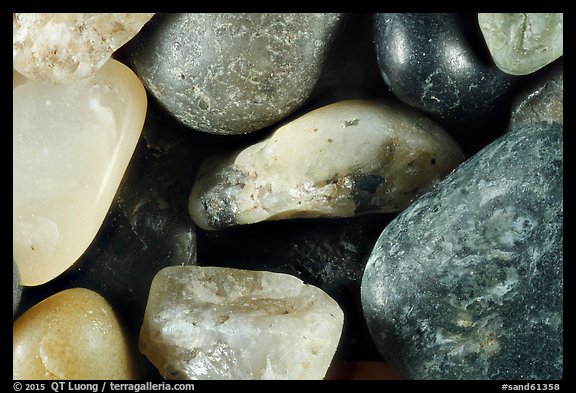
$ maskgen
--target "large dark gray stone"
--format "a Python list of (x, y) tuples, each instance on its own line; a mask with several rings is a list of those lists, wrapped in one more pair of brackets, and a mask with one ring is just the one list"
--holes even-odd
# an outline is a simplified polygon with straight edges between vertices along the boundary
[(507, 133), (466, 162), (392, 221), (381, 234), (368, 261), (361, 286), (363, 309), (372, 336), (384, 358), (407, 379), (561, 379), (563, 374), (563, 128), (559, 124), (542, 122), (522, 126)]
[(340, 14), (302, 13), (296, 14), (194, 13), (156, 15), (140, 33), (130, 49), (130, 58), (136, 73), (140, 76), (146, 87), (172, 115), (188, 126), (205, 132), (219, 134), (240, 134), (262, 129), (282, 119), (300, 107), (309, 97), (320, 76), (331, 41), (343, 18)]

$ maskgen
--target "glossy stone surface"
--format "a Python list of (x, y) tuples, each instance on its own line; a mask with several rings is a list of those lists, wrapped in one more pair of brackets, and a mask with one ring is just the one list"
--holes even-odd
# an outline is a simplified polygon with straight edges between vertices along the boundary
[(259, 223), (255, 225), (240, 226), (223, 231), (198, 231), (198, 241), (199, 245), (198, 264), (253, 270), (262, 270), (293, 275), (305, 282), (321, 289), (338, 302), (344, 313), (344, 323), (341, 341), (337, 353), (339, 359), (357, 360), (378, 360), (382, 358), (373, 343), (365, 323), (360, 300), (360, 284), (364, 267), (374, 245), (380, 233), (394, 215), (366, 215), (357, 217), (340, 219), (290, 220)]
[(362, 282), (362, 303), (370, 331), (383, 356), (405, 379), (466, 379), (551, 380), (563, 378), (563, 135), (561, 125), (542, 122), (518, 127), (491, 144), (465, 163), (401, 214), (384, 229), (367, 263)]
[(563, 62), (561, 61), (553, 65), (542, 74), (514, 99), (512, 108), (511, 121), (511, 127), (518, 125), (543, 121), (548, 122), (555, 122), (563, 124), (563, 102), (564, 98), (563, 89)]
[(20, 275), (18, 269), (18, 267), (14, 261), (13, 262), (13, 315), (16, 315), (20, 302), (22, 293), (22, 287), (20, 283)]
[(343, 314), (337, 303), (318, 288), (305, 284), (295, 277), (284, 274), (212, 267), (183, 266), (166, 268), (159, 272), (152, 283), (146, 314), (140, 337), (140, 351), (148, 357), (166, 379), (246, 379), (250, 380), (273, 379), (323, 379), (337, 347), (343, 323)]
[(485, 41), (495, 63), (502, 71), (514, 75), (524, 75), (532, 73), (549, 64), (563, 55), (563, 13), (478, 13), (478, 22)]
[(145, 23), (151, 19), (154, 13), (13, 13), (13, 67), (20, 73), (30, 79), (47, 83), (67, 83), (91, 76), (106, 63), (113, 53), (137, 34)]
[(30, 286), (46, 283), (66, 270), (82, 255), (93, 240), (107, 213), (140, 136), (146, 113), (147, 101), (145, 90), (135, 74), (126, 66), (111, 59), (92, 77), (72, 83), (59, 85), (47, 85), (29, 80), (14, 72), (13, 84), (13, 244), (14, 258), (20, 270), (23, 285)]
[(265, 140), (227, 155), (210, 157), (200, 169), (190, 195), (189, 212), (195, 223), (203, 229), (220, 229), (234, 225), (300, 217), (348, 217), (360, 214), (379, 212), (397, 212), (409, 205), (413, 200), (456, 167), (464, 158), (460, 148), (442, 128), (420, 113), (400, 104), (373, 100), (347, 100), (316, 109), (280, 127)]
[(44, 300), (25, 312), (13, 324), (13, 379), (29, 379), (38, 380), (53, 379), (76, 380), (80, 379), (93, 380), (138, 379), (140, 375), (134, 361), (135, 352), (122, 331), (122, 327), (113, 310), (103, 297), (92, 291), (82, 288), (76, 288), (60, 292)]
[(473, 29), (475, 23), (458, 14), (418, 13), (383, 13), (374, 15), (374, 36), (376, 52), (382, 76), (393, 94), (404, 102), (429, 114), (446, 126), (454, 136), (462, 140), (472, 139), (474, 134), (491, 130), (485, 125), (496, 123), (505, 125), (507, 121), (509, 100), (509, 93), (516, 82), (513, 77), (501, 71), (487, 60), (479, 50), (476, 33)]
[(145, 28), (131, 47), (131, 60), (136, 71), (148, 89), (169, 112), (183, 123), (194, 129), (217, 134), (240, 134), (262, 129), (282, 119), (299, 107), (308, 99), (322, 71), (322, 66), (333, 36), (337, 30), (342, 18), (340, 14), (301, 13), (297, 14), (193, 13), (159, 15)]

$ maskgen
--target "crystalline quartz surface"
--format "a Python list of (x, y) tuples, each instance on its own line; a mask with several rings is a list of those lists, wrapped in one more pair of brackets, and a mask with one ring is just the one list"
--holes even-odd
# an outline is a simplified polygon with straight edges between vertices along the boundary
[(159, 370), (165, 379), (322, 379), (327, 371), (339, 341), (343, 323), (343, 314), (337, 303), (320, 289), (304, 283), (296, 277), (278, 273), (215, 267), (180, 266), (165, 268), (157, 274), (152, 284), (140, 339), (140, 350)]

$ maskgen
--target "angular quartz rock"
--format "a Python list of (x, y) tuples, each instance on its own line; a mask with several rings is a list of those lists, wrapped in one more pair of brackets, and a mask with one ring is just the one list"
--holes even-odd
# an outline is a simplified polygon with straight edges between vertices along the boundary
[(563, 13), (478, 13), (478, 19), (479, 25), (486, 43), (496, 66), (506, 73), (514, 75), (524, 75), (532, 73), (549, 64), (563, 55)]
[(19, 267), (23, 285), (30, 286), (46, 283), (70, 267), (85, 251), (96, 235), (107, 213), (140, 136), (147, 108), (146, 92), (136, 75), (126, 66), (111, 59), (93, 77), (63, 85), (47, 85), (29, 80), (14, 72), (13, 103), (13, 242), (14, 258)]
[(20, 282), (20, 275), (18, 269), (18, 267), (14, 261), (13, 262), (13, 315), (15, 316), (19, 306), (21, 298), (22, 292), (22, 288)]
[(349, 217), (359, 214), (377, 212), (396, 212), (408, 206), (415, 198), (457, 166), (464, 158), (460, 148), (441, 127), (420, 113), (402, 105), (379, 101), (349, 100), (328, 105), (310, 112), (280, 127), (267, 139), (231, 154), (210, 157), (200, 169), (189, 199), (189, 212), (196, 224), (205, 229), (220, 229), (234, 225), (300, 217)]
[(284, 118), (303, 104), (309, 97), (322, 71), (322, 67), (332, 39), (343, 19), (340, 14), (302, 13), (296, 14), (192, 13), (158, 15), (130, 46), (130, 57), (135, 71), (142, 79), (146, 87), (172, 115), (188, 126), (205, 132), (219, 134), (238, 134), (247, 133), (264, 128)]
[(517, 125), (543, 121), (563, 124), (563, 62), (561, 61), (555, 64), (543, 74), (526, 89), (517, 96), (514, 101), (512, 106), (511, 123), (511, 128)]
[(518, 126), (468, 160), (439, 184), (398, 216), (384, 229), (367, 263), (362, 282), (362, 304), (371, 334), (383, 357), (406, 379), (462, 379), (555, 380), (563, 378), (563, 135), (560, 124), (539, 122)]
[(120, 323), (113, 310), (105, 299), (95, 292), (82, 288), (75, 288), (60, 292), (44, 300), (28, 310), (15, 321), (13, 327), (13, 379), (30, 379), (34, 380), (61, 379), (67, 380), (136, 379), (140, 377), (135, 348), (124, 334)]
[(214, 267), (182, 266), (165, 268), (158, 273), (152, 284), (139, 344), (140, 350), (159, 370), (165, 379), (237, 379), (250, 380), (273, 379), (323, 379), (336, 350), (342, 330), (343, 314), (337, 303), (322, 291), (290, 275), (276, 273)]
[(71, 82), (91, 76), (104, 65), (115, 51), (135, 36), (143, 26), (154, 14), (148, 13), (14, 13), (13, 18), (13, 67), (20, 73), (29, 79), (53, 84)]
[[(439, 121), (461, 143), (476, 143), (479, 134), (486, 134), (488, 130), (507, 127), (509, 113), (509, 97), (512, 90), (518, 83), (518, 79), (503, 72), (484, 58), (476, 42), (476, 33), (471, 27), (477, 20), (468, 20), (464, 15), (449, 13), (384, 13), (374, 15), (374, 36), (376, 53), (382, 76), (392, 93), (402, 101), (429, 114)], [(485, 57), (491, 59), (489, 53)]]

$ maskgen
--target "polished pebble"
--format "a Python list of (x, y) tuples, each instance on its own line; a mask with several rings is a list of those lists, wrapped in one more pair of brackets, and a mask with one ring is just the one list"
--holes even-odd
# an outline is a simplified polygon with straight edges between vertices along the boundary
[(60, 292), (48, 298), (29, 309), (13, 323), (13, 380), (43, 380), (50, 379), (73, 380), (104, 380), (138, 379), (140, 375), (135, 349), (123, 332), (121, 324), (107, 301), (95, 292), (82, 288), (76, 288)]
[(146, 114), (147, 98), (142, 84), (130, 69), (116, 60), (110, 60), (92, 77), (68, 84), (48, 85), (26, 79), (13, 71), (13, 243), (14, 259), (19, 267), (23, 285), (30, 286), (46, 283), (66, 270), (84, 253), (95, 237), (106, 215), (139, 139)]
[(189, 213), (200, 228), (217, 230), (235, 225), (255, 223), (263, 221), (305, 217), (348, 217), (365, 213), (399, 212), (463, 161), (464, 156), (459, 146), (439, 125), (420, 113), (400, 103), (374, 100), (346, 100), (319, 108), (283, 125), (264, 140), (239, 151), (222, 156), (212, 156), (200, 168), (189, 198)]
[(392, 93), (404, 102), (429, 114), (446, 126), (452, 134), (460, 140), (468, 141), (476, 138), (476, 134), (490, 132), (493, 127), (487, 124), (506, 124), (509, 110), (506, 106), (509, 102), (512, 89), (520, 80), (503, 72), (494, 65), (485, 60), (474, 41), (475, 36), (470, 21), (458, 14), (428, 13), (384, 13), (374, 15), (374, 36), (376, 53), (382, 76)]

